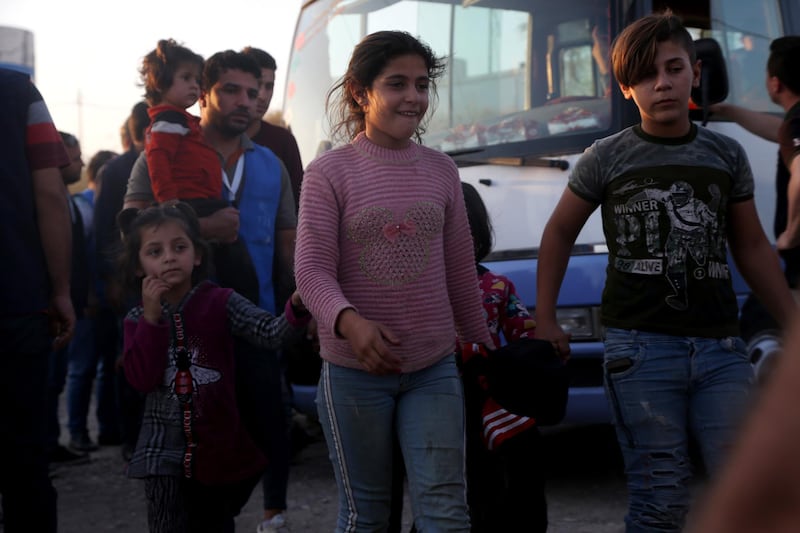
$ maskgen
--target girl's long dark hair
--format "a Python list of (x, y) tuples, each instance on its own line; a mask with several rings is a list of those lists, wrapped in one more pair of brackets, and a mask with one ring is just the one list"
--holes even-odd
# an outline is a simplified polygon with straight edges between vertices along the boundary
[(366, 128), (364, 111), (352, 94), (354, 88), (369, 88), (391, 60), (404, 55), (419, 55), (425, 62), (429, 77), (430, 105), (425, 121), (418, 126), (415, 137), (418, 142), (425, 130), (425, 124), (434, 111), (437, 97), (436, 80), (443, 75), (445, 68), (444, 60), (436, 55), (429, 46), (407, 32), (399, 31), (379, 31), (366, 36), (354, 48), (346, 73), (329, 91), (326, 98), (326, 108), (330, 116), (331, 126), (331, 139), (348, 142)]

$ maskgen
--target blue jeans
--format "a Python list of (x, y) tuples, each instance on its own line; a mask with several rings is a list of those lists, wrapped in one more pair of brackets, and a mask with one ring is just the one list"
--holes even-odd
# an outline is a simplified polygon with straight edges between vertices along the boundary
[(87, 418), (97, 366), (97, 353), (95, 347), (95, 329), (94, 318), (83, 317), (77, 320), (74, 336), (69, 345), (67, 353), (67, 391), (66, 395), (68, 419), (68, 427), (71, 438), (76, 439), (83, 435), (88, 435)]
[(696, 440), (708, 473), (716, 472), (734, 440), (737, 429), (750, 400), (753, 370), (746, 353), (744, 343), (739, 337), (713, 338), (686, 337), (610, 328), (606, 333), (604, 370), (605, 385), (625, 466), (630, 507), (625, 518), (627, 532), (678, 532), (682, 530), (689, 507), (690, 497), (687, 483), (693, 473), (688, 451), (690, 436)]
[(80, 318), (76, 324), (75, 335), (69, 346), (67, 384), (67, 400), (68, 426), (71, 437), (75, 439), (88, 434), (88, 416), (93, 387), (96, 383), (96, 414), (98, 422), (98, 435), (114, 441), (118, 440), (121, 434), (118, 412), (116, 386), (116, 360), (121, 352), (121, 340), (119, 320), (111, 309), (101, 307), (94, 318)]
[(466, 500), (464, 411), (462, 386), (453, 355), (449, 355), (427, 368), (406, 374), (380, 376), (324, 362), (318, 388), (317, 403), (320, 422), (326, 438), (338, 488), (339, 508), (336, 533), (384, 531), (388, 529), (391, 503), (393, 437), (397, 436), (407, 470), (410, 502), (418, 531), (469, 533), (470, 525)]
[(287, 427), (287, 416), (282, 397), (282, 379), (278, 352), (269, 350), (256, 346), (238, 337), (235, 341), (236, 382), (237, 405), (244, 425), (253, 440), (268, 460), (268, 465), (264, 472), (262, 481), (263, 497), (263, 509), (286, 509), (290, 462), (289, 435)]

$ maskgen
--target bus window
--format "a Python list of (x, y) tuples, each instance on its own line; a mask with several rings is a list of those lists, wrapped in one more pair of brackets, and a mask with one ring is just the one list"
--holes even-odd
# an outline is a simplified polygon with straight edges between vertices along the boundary
[(781, 112), (780, 108), (771, 102), (765, 88), (766, 66), (771, 41), (785, 33), (782, 21), (781, 0), (755, 0), (751, 2), (742, 2), (738, 0), (713, 0), (702, 2), (685, 0), (674, 2), (654, 2), (656, 10), (668, 6), (682, 17), (695, 35), (714, 38), (720, 45), (727, 63), (729, 82), (729, 94), (726, 101), (754, 110), (770, 112)]

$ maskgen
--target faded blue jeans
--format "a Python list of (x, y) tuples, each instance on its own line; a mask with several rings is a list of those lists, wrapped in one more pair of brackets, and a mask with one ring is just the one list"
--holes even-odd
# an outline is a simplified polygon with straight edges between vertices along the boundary
[(739, 337), (714, 338), (686, 337), (610, 328), (606, 334), (604, 372), (605, 384), (618, 439), (624, 460), (629, 498), (629, 507), (625, 520), (627, 533), (652, 532), (681, 532), (690, 504), (688, 482), (693, 474), (688, 451), (690, 436), (695, 438), (707, 471), (712, 474), (717, 471), (732, 443), (744, 412), (748, 407), (753, 379), (753, 370), (746, 353), (744, 343)]
[(323, 362), (317, 397), (318, 413), (328, 446), (338, 488), (339, 508), (336, 533), (384, 532), (388, 529), (392, 492), (392, 463), (393, 439), (396, 434), (404, 457), (408, 480), (409, 498), (417, 529), (421, 531), (469, 533), (470, 527), (466, 495), (463, 390), (453, 354), (428, 367), (412, 373), (380, 376)]

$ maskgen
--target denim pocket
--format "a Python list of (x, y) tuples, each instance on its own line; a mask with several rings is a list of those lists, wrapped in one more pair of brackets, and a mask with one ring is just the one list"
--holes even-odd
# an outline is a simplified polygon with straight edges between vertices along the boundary
[(730, 336), (719, 339), (719, 346), (724, 350), (740, 357), (749, 362), (750, 358), (747, 352), (746, 344), (742, 338)]

